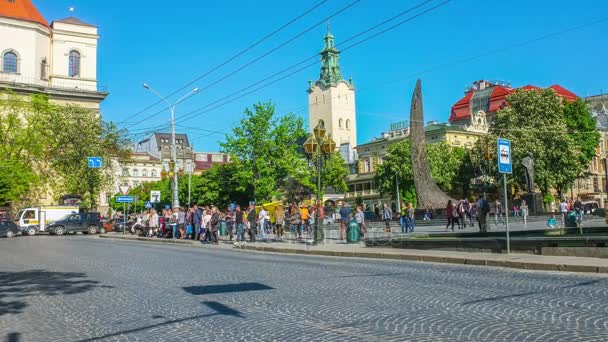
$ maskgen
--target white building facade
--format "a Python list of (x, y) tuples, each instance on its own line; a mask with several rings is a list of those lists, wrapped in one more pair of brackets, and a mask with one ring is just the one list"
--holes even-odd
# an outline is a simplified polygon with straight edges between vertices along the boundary
[(51, 101), (60, 104), (76, 104), (86, 108), (98, 110), (101, 102), (108, 94), (97, 86), (97, 56), (98, 28), (73, 17), (55, 21), (49, 25), (30, 0), (1, 0), (0, 7), (0, 88), (7, 88), (18, 94), (26, 95), (40, 93), (48, 95)]

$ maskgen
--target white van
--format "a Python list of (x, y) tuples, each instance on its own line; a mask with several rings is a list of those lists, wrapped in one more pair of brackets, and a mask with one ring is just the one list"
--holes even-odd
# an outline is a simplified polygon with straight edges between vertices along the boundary
[(79, 206), (43, 206), (41, 207), (37, 207), (27, 208), (20, 211), (18, 213), (15, 220), (22, 232), (30, 236), (34, 235), (38, 232), (42, 232), (46, 231), (46, 227), (51, 223), (69, 215), (74, 214), (79, 212)]

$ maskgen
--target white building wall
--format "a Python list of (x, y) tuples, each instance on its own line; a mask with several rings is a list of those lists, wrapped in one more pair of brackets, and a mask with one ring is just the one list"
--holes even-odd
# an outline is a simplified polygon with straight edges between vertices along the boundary
[[(53, 30), (52, 49), (52, 77), (51, 81), (52, 85), (63, 87), (72, 87), (84, 90), (93, 91), (97, 89), (97, 43), (98, 37), (97, 32), (97, 28), (63, 23), (54, 22), (52, 25)], [(76, 49), (80, 54), (80, 73), (79, 77), (69, 77), (69, 52)]]
[(318, 124), (319, 120), (323, 120), (328, 133), (330, 134), (338, 146), (342, 144), (349, 144), (353, 147), (357, 145), (356, 130), (355, 91), (349, 87), (345, 81), (341, 81), (336, 87), (331, 87), (323, 89), (321, 84), (317, 83), (312, 89), (309, 94), (309, 126), (311, 130)]
[(49, 58), (50, 52), (50, 30), (39, 24), (0, 17), (0, 57), (3, 57), (5, 52), (12, 49), (17, 53), (19, 59), (18, 64), (18, 74), (5, 74), (2, 69), (3, 65), (0, 63), (0, 76), (2, 80), (9, 80), (12, 78), (17, 82), (30, 82), (34, 84), (46, 85), (46, 82), (41, 82), (40, 77), (40, 61), (45, 57)]

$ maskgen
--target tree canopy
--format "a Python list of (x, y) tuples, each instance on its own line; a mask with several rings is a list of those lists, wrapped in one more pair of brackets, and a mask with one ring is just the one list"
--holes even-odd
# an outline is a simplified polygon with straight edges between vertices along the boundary
[[(1, 92), (0, 100), (0, 205), (12, 203), (18, 205), (20, 201), (31, 205), (36, 203), (50, 191), (56, 196), (66, 193), (73, 193), (83, 196), (89, 206), (94, 206), (97, 196), (102, 189), (112, 183), (113, 174), (112, 170), (113, 160), (127, 154), (128, 141), (125, 137), (125, 132), (118, 130), (114, 124), (103, 122), (97, 112), (74, 105), (63, 106), (51, 103), (46, 95), (19, 96), (10, 92)], [(88, 156), (101, 156), (104, 161), (104, 169), (89, 169), (87, 161)]]
[[(375, 179), (376, 186), (381, 193), (389, 194), (395, 198), (397, 182), (399, 186), (401, 198), (406, 202), (416, 203), (416, 191), (414, 183), (411, 156), (411, 141), (407, 139), (393, 144), (384, 158), (382, 164), (378, 164)], [(470, 178), (470, 159), (468, 153), (464, 148), (452, 147), (444, 143), (427, 144), (427, 154), (433, 177), (441, 189), (447, 192), (466, 191)]]
[[(583, 161), (586, 157), (582, 155), (581, 144), (577, 144), (567, 125), (562, 100), (551, 88), (544, 90), (519, 90), (507, 97), (509, 106), (497, 112), (492, 123), (491, 132), (494, 141), (498, 138), (506, 138), (511, 140), (512, 146), (513, 173), (512, 184), (518, 189), (525, 189), (524, 169), (520, 162), (530, 153), (534, 154), (535, 170), (535, 183), (543, 193), (547, 193), (552, 188), (557, 189), (559, 193), (573, 182), (587, 166)], [(573, 126), (582, 127), (586, 124), (583, 120), (573, 119)]]

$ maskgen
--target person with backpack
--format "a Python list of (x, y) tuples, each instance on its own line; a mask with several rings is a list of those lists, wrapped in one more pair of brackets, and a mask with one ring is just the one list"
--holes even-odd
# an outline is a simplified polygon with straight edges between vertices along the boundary
[(582, 224), (584, 211), (584, 207), (581, 200), (580, 201), (580, 197), (577, 197), (576, 201), (575, 201), (573, 206), (574, 208), (576, 219), (576, 221), (579, 225)]
[(297, 206), (298, 205), (293, 205), (292, 208), (290, 216), (290, 228), (291, 232), (296, 234), (296, 239), (301, 239), (302, 235), (302, 228), (301, 230), (302, 223), (300, 211)]
[(487, 222), (487, 217), (490, 210), (490, 206), (488, 202), (484, 197), (483, 195), (480, 195), (478, 201), (477, 200), (478, 219), (480, 232), (487, 232), (488, 227)]

